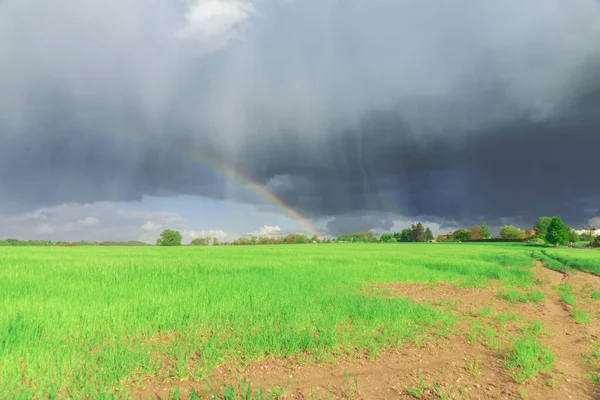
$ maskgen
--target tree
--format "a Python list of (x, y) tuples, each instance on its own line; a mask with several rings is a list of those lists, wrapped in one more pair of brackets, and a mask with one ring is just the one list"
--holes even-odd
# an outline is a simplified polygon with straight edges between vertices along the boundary
[(583, 232), (580, 236), (580, 240), (585, 241), (591, 241), (592, 239), (591, 234), (588, 230), (587, 232)]
[(533, 229), (537, 232), (535, 233), (541, 236), (541, 237), (545, 237), (547, 235), (548, 229), (551, 223), (552, 219), (552, 218), (547, 216), (543, 216), (538, 219), (534, 225)]
[(383, 242), (387, 243), (392, 242), (396, 242), (396, 240), (392, 234), (390, 233), (385, 233), (380, 236), (380, 241)]
[(452, 236), (453, 236), (454, 240), (459, 241), (465, 241), (469, 239), (469, 230), (465, 228), (460, 228), (454, 232)]
[(600, 246), (600, 235), (596, 235), (597, 227), (590, 224), (588, 227), (589, 228), (590, 240), (590, 248), (593, 249)]
[(353, 235), (356, 241), (363, 242), (371, 242), (374, 237), (375, 239), (375, 235), (373, 232), (369, 231), (363, 231), (361, 232), (355, 232)]
[(524, 232), (518, 228), (514, 226), (510, 225), (506, 225), (501, 228), (500, 233), (500, 237), (503, 239), (522, 239), (524, 236)]
[(281, 243), (288, 244), (304, 244), (309, 243), (309, 239), (306, 235), (300, 234), (290, 234), (281, 238)]
[(470, 226), (468, 238), (470, 240), (481, 240), (485, 239), (485, 234), (481, 226), (477, 225), (475, 225), (471, 227)]
[(425, 240), (428, 241), (432, 241), (434, 238), (433, 234), (430, 228), (427, 228), (425, 231)]
[(483, 239), (491, 239), (492, 237), (488, 226), (486, 222), (482, 222), (480, 226), (481, 230), (483, 234)]
[(219, 239), (215, 237), (212, 240), (212, 246), (219, 246), (220, 242), (219, 244)]
[(569, 238), (570, 242), (574, 243), (580, 240), (579, 236), (575, 230), (571, 229), (569, 229)]
[(182, 239), (182, 235), (178, 231), (172, 230), (164, 230), (159, 237), (156, 242), (156, 246), (181, 246)]
[(569, 232), (570, 228), (563, 223), (559, 217), (553, 217), (549, 226), (547, 230), (546, 239), (550, 243), (556, 245), (566, 245), (569, 241), (570, 237)]
[(210, 242), (210, 239), (208, 238), (196, 238), (192, 240), (190, 244), (192, 246), (208, 246)]
[(316, 243), (314, 242), (319, 243), (320, 241), (318, 235), (314, 234), (311, 239), (311, 243)]
[(403, 242), (410, 242), (412, 239), (412, 230), (408, 228), (401, 230), (401, 234), (400, 241)]
[(412, 227), (411, 238), (413, 242), (424, 242), (425, 240), (425, 232), (423, 224), (420, 222), (418, 223), (413, 225)]

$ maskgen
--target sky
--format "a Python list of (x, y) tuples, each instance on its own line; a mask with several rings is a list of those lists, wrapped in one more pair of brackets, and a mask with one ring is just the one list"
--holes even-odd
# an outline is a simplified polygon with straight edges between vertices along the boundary
[(203, 235), (231, 241), (239, 236), (318, 232), (322, 236), (362, 230), (381, 232), (403, 229), (415, 220), (424, 221), (436, 233), (486, 221), (495, 229), (507, 223), (529, 228), (539, 215), (559, 215), (575, 228), (600, 220), (600, 7), (596, 0), (458, 0), (451, 2), (436, 0), (138, 0), (70, 1), (0, 0), (0, 161), (0, 237), (63, 240), (140, 240), (153, 242), (163, 228), (179, 229), (187, 241)]

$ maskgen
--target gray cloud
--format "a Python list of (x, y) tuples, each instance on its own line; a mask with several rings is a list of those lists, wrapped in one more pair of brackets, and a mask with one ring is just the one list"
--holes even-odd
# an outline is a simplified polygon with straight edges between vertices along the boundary
[[(248, 202), (261, 202), (200, 162), (206, 153), (260, 181), (296, 209), (313, 218), (335, 217), (330, 231), (369, 229), (391, 224), (380, 219), (381, 212), (468, 223), (486, 218), (493, 224), (506, 217), (530, 221), (539, 214), (560, 214), (573, 224), (595, 217), (585, 211), (598, 208), (600, 189), (589, 172), (600, 157), (600, 73), (600, 8), (594, 0), (515, 0), (484, 2), (398, 1), (209, 1), (191, 4), (186, 1), (117, 1), (40, 4), (31, 0), (5, 0), (0, 3), (0, 59), (9, 61), (0, 64), (0, 211), (15, 212), (64, 203), (139, 200), (145, 195), (190, 194)], [(225, 7), (226, 11), (215, 15), (215, 7)]]
[(382, 213), (371, 213), (368, 215), (341, 215), (328, 222), (326, 227), (329, 233), (336, 236), (345, 233), (350, 233), (364, 230), (383, 231), (387, 232), (391, 230), (394, 225), (395, 216), (390, 214)]
[(65, 204), (54, 207), (46, 207), (30, 213), (16, 214), (10, 216), (0, 215), (3, 222), (0, 226), (0, 237), (8, 237), (20, 239), (62, 240), (73, 241), (83, 240), (96, 241), (114, 240), (118, 241), (141, 240), (153, 243), (160, 233), (161, 228), (172, 228), (186, 230), (188, 222), (178, 214), (170, 212), (147, 212), (137, 211), (112, 203), (100, 202), (93, 204)]

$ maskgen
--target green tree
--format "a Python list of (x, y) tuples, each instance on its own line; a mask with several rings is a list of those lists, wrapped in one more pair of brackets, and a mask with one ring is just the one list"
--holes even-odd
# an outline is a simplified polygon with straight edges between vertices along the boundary
[(543, 216), (538, 219), (534, 225), (533, 229), (536, 231), (536, 234), (541, 236), (542, 238), (546, 236), (550, 225), (552, 220), (552, 218), (547, 216)]
[(549, 226), (547, 230), (546, 239), (549, 243), (556, 245), (564, 245), (568, 243), (570, 238), (570, 233), (569, 235), (570, 228), (563, 223), (559, 217), (553, 217)]
[(591, 233), (588, 231), (584, 232), (580, 235), (580, 240), (584, 241), (588, 241), (588, 243), (591, 239)]
[(522, 239), (524, 236), (524, 232), (518, 228), (514, 226), (510, 225), (506, 225), (501, 228), (500, 233), (500, 237), (503, 239)]
[(164, 230), (159, 237), (156, 242), (156, 246), (181, 246), (182, 239), (182, 235), (178, 231), (172, 230)]
[(483, 234), (483, 239), (491, 239), (492, 237), (488, 226), (486, 222), (482, 222), (480, 226), (481, 230)]
[(411, 242), (412, 240), (412, 231), (410, 228), (406, 228), (401, 231), (401, 236), (400, 241), (403, 242)]
[(454, 232), (452, 236), (453, 236), (454, 240), (459, 241), (465, 241), (469, 239), (469, 230), (465, 228), (460, 228)]
[(320, 241), (319, 237), (317, 236), (319, 235), (314, 234), (311, 239), (311, 243), (315, 243), (313, 242), (319, 243)]
[(208, 246), (210, 243), (210, 239), (208, 238), (196, 238), (192, 240), (190, 244), (192, 246)]
[(418, 224), (413, 224), (411, 235), (411, 240), (414, 242), (424, 242), (425, 240), (425, 232), (423, 224), (420, 222), (416, 223)]
[(212, 246), (219, 246), (220, 242), (219, 244), (219, 239), (215, 237), (212, 240)]
[(383, 242), (387, 243), (392, 242), (396, 242), (396, 240), (392, 234), (390, 233), (383, 233), (380, 237), (380, 241)]
[(427, 228), (425, 231), (425, 240), (428, 241), (432, 241), (434, 238), (433, 234), (430, 228)]
[(285, 244), (304, 244), (309, 243), (309, 239), (306, 235), (300, 234), (290, 234), (281, 238), (281, 242)]
[(355, 241), (364, 242), (370, 242), (375, 238), (375, 234), (373, 232), (369, 231), (363, 231), (361, 232), (356, 232), (352, 234), (355, 239)]
[(481, 226), (479, 225), (475, 225), (471, 227), (470, 226), (468, 237), (469, 240), (481, 240), (485, 239), (485, 234)]
[(580, 240), (580, 238), (576, 231), (572, 229), (569, 229), (569, 238), (570, 242), (574, 243)]

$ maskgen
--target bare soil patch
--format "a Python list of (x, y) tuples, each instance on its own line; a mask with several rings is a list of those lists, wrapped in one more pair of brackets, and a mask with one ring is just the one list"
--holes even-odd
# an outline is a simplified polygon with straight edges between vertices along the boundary
[[(600, 386), (593, 384), (582, 356), (593, 351), (592, 341), (598, 337), (600, 323), (596, 315), (590, 324), (582, 325), (575, 322), (570, 309), (560, 300), (556, 288), (560, 283), (569, 283), (574, 287), (581, 306), (593, 312), (594, 308), (589, 292), (600, 289), (600, 279), (587, 274), (562, 274), (537, 265), (534, 269), (535, 276), (542, 282), (534, 288), (546, 296), (543, 302), (512, 303), (498, 296), (499, 287), (463, 288), (450, 284), (403, 284), (377, 285), (378, 292), (371, 295), (412, 297), (416, 301), (451, 310), (462, 317), (458, 334), (451, 339), (437, 339), (429, 341), (422, 347), (412, 346), (386, 351), (377, 359), (359, 358), (344, 358), (318, 365), (301, 363), (296, 359), (269, 359), (249, 364), (243, 371), (235, 370), (225, 365), (218, 368), (209, 381), (199, 382), (169, 380), (165, 382), (146, 381), (133, 392), (136, 399), (164, 399), (173, 395), (175, 386), (179, 388), (179, 398), (189, 398), (193, 390), (203, 398), (228, 386), (244, 389), (240, 382), (250, 382), (255, 391), (260, 387), (275, 397), (289, 399), (517, 399), (600, 399)], [(519, 323), (497, 322), (493, 316), (499, 313), (517, 314), (523, 320), (540, 320), (548, 334), (541, 340), (551, 347), (556, 357), (555, 369), (552, 373), (542, 374), (532, 381), (521, 384), (515, 382), (505, 364), (505, 354), (482, 340), (473, 340), (468, 331), (474, 323), (485, 322), (507, 337), (519, 330)], [(493, 315), (485, 317), (482, 311), (487, 308), (493, 309)]]

